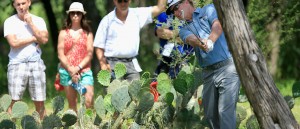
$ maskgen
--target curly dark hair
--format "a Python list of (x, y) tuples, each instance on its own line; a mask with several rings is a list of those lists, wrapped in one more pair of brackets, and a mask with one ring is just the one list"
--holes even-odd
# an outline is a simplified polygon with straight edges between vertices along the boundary
[[(82, 16), (81, 23), (80, 23), (83, 30), (87, 31), (88, 33), (92, 31), (90, 25), (89, 26), (89, 21), (87, 20), (85, 15), (82, 13)], [(62, 29), (70, 29), (72, 25), (72, 22), (70, 17), (70, 13), (68, 13), (66, 20), (65, 18), (64, 27), (63, 25)]]

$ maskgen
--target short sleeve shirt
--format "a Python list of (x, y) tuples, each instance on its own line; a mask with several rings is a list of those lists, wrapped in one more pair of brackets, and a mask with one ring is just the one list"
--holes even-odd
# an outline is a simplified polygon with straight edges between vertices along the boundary
[[(41, 50), (38, 46), (37, 48), (37, 43), (32, 42), (34, 43), (31, 44), (20, 48), (10, 48), (9, 57), (9, 64), (16, 64), (29, 61), (35, 61), (40, 59), (41, 55)], [(33, 36), (33, 33), (31, 29), (27, 23), (19, 19), (18, 15), (16, 14), (6, 19), (4, 23), (4, 37), (6, 37), (8, 35), (17, 35), (15, 36), (19, 39), (24, 39), (29, 38)], [(33, 23), (39, 30), (47, 30), (45, 21), (40, 17), (31, 14)]]
[(140, 8), (129, 8), (128, 16), (127, 17), (124, 23), (116, 17), (116, 13), (115, 10), (111, 12), (103, 18), (99, 25), (95, 36), (94, 43), (94, 47), (102, 48), (105, 50), (104, 55), (107, 57), (130, 58), (135, 56), (138, 55), (139, 46), (140, 40), (140, 31), (143, 26), (152, 22), (152, 7), (142, 7)]
[[(190, 22), (186, 25), (180, 30), (179, 35), (183, 41), (186, 41), (187, 37), (188, 37), (194, 34), (195, 35), (203, 39), (208, 39), (209, 36), (211, 32), (212, 25), (216, 19), (217, 21), (218, 19), (217, 14), (215, 8), (213, 4), (208, 4), (210, 5), (205, 6), (202, 8), (198, 8), (194, 11), (193, 16), (193, 21)], [(205, 67), (213, 64), (227, 59), (231, 57), (231, 55), (228, 48), (224, 33), (222, 33), (219, 38), (215, 41), (214, 45), (214, 49), (208, 53), (202, 50), (201, 48), (197, 47), (194, 48), (199, 63), (201, 67)]]

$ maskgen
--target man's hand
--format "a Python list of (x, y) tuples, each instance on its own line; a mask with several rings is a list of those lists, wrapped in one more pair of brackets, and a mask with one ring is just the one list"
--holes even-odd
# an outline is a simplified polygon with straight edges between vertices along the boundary
[(28, 24), (30, 25), (34, 23), (32, 23), (32, 18), (30, 14), (27, 12), (24, 16), (24, 21)]
[(101, 70), (106, 70), (111, 71), (110, 66), (109, 64), (101, 64), (100, 67)]
[(213, 46), (214, 42), (213, 44), (212, 40), (208, 39), (204, 39), (202, 40), (203, 44), (199, 41), (199, 45), (198, 46), (203, 50), (207, 52), (209, 52), (213, 50)]

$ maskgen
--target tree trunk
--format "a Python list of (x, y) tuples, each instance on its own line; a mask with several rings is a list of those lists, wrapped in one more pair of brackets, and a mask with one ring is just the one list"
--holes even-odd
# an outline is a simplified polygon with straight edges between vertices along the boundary
[(287, 104), (277, 88), (272, 78), (267, 69), (266, 65), (265, 60), (262, 53), (255, 40), (255, 38), (246, 15), (242, 1), (243, 0), (213, 0), (218, 13), (219, 19), (221, 21), (223, 28), (228, 44), (230, 50), (233, 56), (234, 61), (244, 89), (260, 125), (261, 128), (266, 129), (273, 129), (278, 126), (282, 129), (298, 129), (300, 128)]
[(277, 65), (279, 56), (280, 46), (280, 33), (278, 32), (279, 28), (278, 30), (279, 19), (277, 18), (278, 19), (274, 19), (271, 23), (267, 25), (266, 29), (269, 31), (270, 35), (268, 37), (269, 44), (271, 45), (271, 52), (269, 54), (270, 56), (268, 60), (267, 58), (268, 64), (267, 62), (270, 73), (273, 77), (275, 77), (277, 70)]
[(51, 34), (52, 44), (54, 52), (57, 52), (57, 48), (58, 34), (58, 26), (56, 22), (56, 19), (54, 13), (52, 9), (52, 6), (49, 0), (42, 0), (42, 2), (44, 6), (46, 13), (46, 14), (48, 18), (50, 29)]

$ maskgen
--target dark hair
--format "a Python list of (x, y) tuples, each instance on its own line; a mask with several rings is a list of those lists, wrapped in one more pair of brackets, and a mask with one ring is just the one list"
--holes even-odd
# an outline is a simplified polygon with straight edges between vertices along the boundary
[[(87, 33), (88, 33), (92, 31), (91, 28), (89, 24), (89, 22), (86, 18), (86, 17), (82, 12), (82, 18), (80, 24), (83, 30), (87, 31)], [(62, 29), (70, 29), (72, 25), (72, 22), (70, 17), (70, 13), (68, 13), (66, 20), (65, 18), (64, 27), (63, 25)]]

